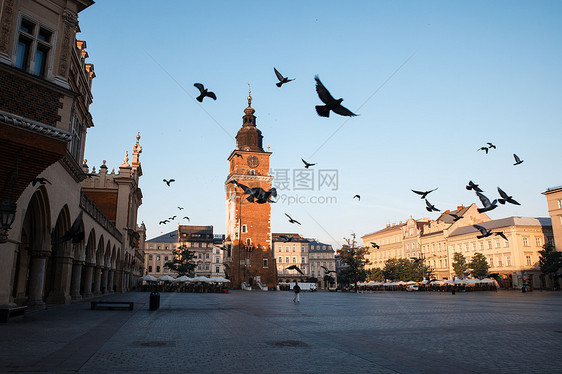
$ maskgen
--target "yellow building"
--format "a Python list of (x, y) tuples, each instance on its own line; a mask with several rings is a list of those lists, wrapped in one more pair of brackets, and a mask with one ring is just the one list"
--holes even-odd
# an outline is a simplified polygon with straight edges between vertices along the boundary
[(548, 209), (552, 224), (554, 243), (552, 243), (555, 247), (557, 251), (562, 251), (562, 186), (548, 188), (547, 191), (543, 192), (547, 199)]
[[(363, 236), (364, 245), (370, 249), (368, 257), (371, 263), (368, 268), (384, 268), (385, 262), (391, 258), (421, 258), (429, 269), (432, 277), (440, 280), (451, 279), (455, 276), (452, 265), (455, 252), (463, 253), (468, 262), (477, 251), (485, 255), (490, 266), (489, 273), (497, 275), (505, 288), (520, 288), (524, 279), (532, 283), (533, 287), (540, 287), (540, 272), (538, 268), (539, 252), (545, 242), (553, 242), (553, 229), (549, 218), (514, 217), (492, 220), (485, 214), (478, 212), (476, 205), (472, 204), (468, 207), (460, 206), (454, 211), (446, 211), (436, 220), (423, 219), (415, 220), (411, 218), (404, 223), (387, 225), (384, 229)], [(502, 231), (507, 238), (507, 241), (496, 235), (480, 239), (476, 238), (481, 233), (472, 225), (477, 224), (493, 231), (493, 233)], [(452, 214), (463, 217), (455, 221)], [(378, 244), (379, 248), (373, 247), (372, 243)]]

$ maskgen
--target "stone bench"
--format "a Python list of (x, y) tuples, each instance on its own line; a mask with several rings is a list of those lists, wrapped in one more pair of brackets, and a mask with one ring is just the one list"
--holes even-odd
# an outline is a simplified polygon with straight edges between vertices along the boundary
[(91, 301), (91, 310), (97, 310), (101, 309), (110, 310), (133, 310), (134, 306), (134, 302), (122, 301)]
[(18, 306), (16, 307), (12, 307), (4, 308), (0, 309), (0, 323), (6, 323), (10, 317), (21, 315), (23, 316), (25, 314), (25, 310), (29, 307), (25, 306)]

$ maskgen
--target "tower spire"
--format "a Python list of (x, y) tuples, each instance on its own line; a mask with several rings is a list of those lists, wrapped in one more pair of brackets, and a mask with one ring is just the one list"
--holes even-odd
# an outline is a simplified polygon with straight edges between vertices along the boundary
[(249, 90), (249, 94), (247, 100), (248, 98), (248, 107), (251, 108), (251, 103), (252, 99), (251, 94), (251, 90), (250, 83), (248, 83)]

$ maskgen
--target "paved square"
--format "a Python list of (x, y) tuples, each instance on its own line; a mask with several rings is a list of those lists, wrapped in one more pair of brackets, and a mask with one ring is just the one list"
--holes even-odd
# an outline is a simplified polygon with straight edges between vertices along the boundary
[(317, 292), (301, 294), (301, 304), (293, 304), (291, 292), (256, 292), (234, 291), (228, 294), (199, 294), (161, 293), (160, 310), (148, 311), (149, 294), (138, 292), (106, 296), (102, 299), (135, 301), (135, 311), (90, 310), (89, 302), (81, 302), (66, 306), (55, 306), (45, 311), (33, 312), (0, 325), (0, 372), (133, 373), (459, 373), (555, 373), (562, 367), (562, 293), (536, 291), (525, 294), (513, 291), (457, 293), (430, 293), (384, 292), (365, 294)]

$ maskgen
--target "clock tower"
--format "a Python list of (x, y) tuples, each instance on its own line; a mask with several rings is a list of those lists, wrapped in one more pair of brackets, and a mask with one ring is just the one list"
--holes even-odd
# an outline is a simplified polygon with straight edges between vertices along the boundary
[(225, 242), (226, 250), (224, 262), (226, 274), (231, 281), (231, 287), (240, 288), (243, 281), (249, 286), (260, 283), (270, 288), (277, 286), (277, 273), (275, 260), (273, 256), (273, 247), (271, 233), (271, 203), (267, 202), (262, 204), (248, 201), (243, 189), (230, 182), (235, 181), (250, 188), (260, 187), (266, 191), (271, 190), (273, 177), (269, 175), (269, 158), (272, 152), (264, 151), (262, 144), (263, 138), (262, 132), (256, 127), (255, 111), (251, 106), (251, 90), (248, 97), (248, 106), (244, 111), (242, 128), (238, 132), (236, 136), (236, 147), (229, 156), (230, 170), (225, 183), (226, 189)]

